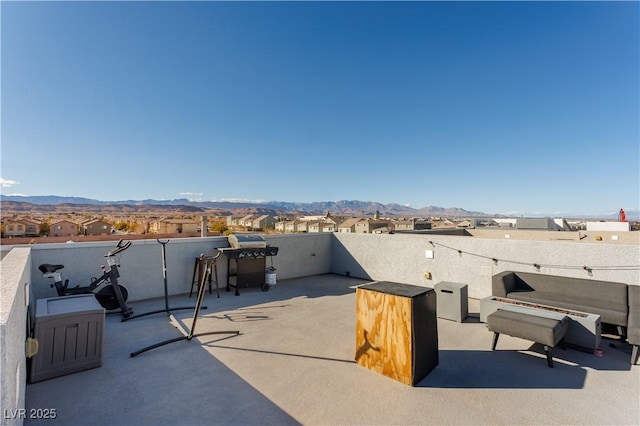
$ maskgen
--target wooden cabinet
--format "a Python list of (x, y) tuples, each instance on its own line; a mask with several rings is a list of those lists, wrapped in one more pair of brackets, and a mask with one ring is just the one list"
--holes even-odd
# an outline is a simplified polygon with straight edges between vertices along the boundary
[(438, 363), (438, 343), (436, 309), (436, 295), (433, 289), (424, 287), (390, 282), (378, 282), (358, 287), (356, 291), (356, 354), (355, 359), (357, 364), (406, 384), (413, 386), (423, 379)]

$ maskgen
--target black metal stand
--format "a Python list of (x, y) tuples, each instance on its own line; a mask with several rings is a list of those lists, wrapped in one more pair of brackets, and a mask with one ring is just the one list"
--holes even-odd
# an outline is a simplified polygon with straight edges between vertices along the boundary
[[(218, 331), (195, 334), (196, 323), (202, 303), (205, 291), (205, 284), (209, 274), (211, 273), (211, 266), (221, 254), (220, 251), (216, 256), (212, 258), (210, 262), (207, 262), (207, 268), (206, 272), (203, 276), (202, 281), (198, 289), (198, 293), (191, 326), (188, 333), (180, 337), (167, 340), (144, 348), (134, 352), (130, 353), (130, 357), (134, 357), (142, 353), (174, 342), (185, 340), (190, 341), (193, 337), (197, 337), (206, 335), (227, 334), (239, 335), (240, 331)], [(182, 329), (180, 329), (181, 333), (184, 333)]]
[[(157, 239), (157, 241), (162, 247), (163, 278), (164, 282), (164, 291), (165, 309), (153, 311), (136, 315), (124, 317), (121, 321), (122, 322), (133, 319), (155, 314), (160, 313), (166, 313), (167, 315), (171, 315), (171, 311), (177, 310), (181, 310), (194, 309), (194, 306), (186, 307), (170, 308), (169, 305), (168, 294), (167, 277), (166, 256), (166, 252), (165, 247), (169, 240), (163, 241)], [(207, 309), (207, 307), (203, 305), (202, 309)]]

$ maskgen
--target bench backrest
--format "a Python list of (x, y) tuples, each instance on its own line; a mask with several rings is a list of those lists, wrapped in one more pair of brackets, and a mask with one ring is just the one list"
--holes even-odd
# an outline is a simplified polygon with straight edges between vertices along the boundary
[(521, 272), (514, 272), (515, 288), (519, 290), (532, 290), (560, 294), (568, 296), (577, 296), (583, 299), (587, 299), (596, 301), (603, 300), (620, 303), (628, 307), (628, 285), (624, 283), (584, 279), (540, 274)]

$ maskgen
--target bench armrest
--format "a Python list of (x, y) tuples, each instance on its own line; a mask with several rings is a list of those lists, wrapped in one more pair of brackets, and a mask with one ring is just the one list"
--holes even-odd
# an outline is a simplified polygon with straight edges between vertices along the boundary
[(495, 275), (492, 278), (492, 295), (498, 297), (502, 297), (506, 298), (509, 293), (515, 290), (515, 274), (510, 271), (506, 271)]
[(627, 329), (629, 343), (636, 345), (640, 345), (640, 286), (629, 285), (628, 290), (628, 301), (629, 305), (628, 322), (628, 331)]

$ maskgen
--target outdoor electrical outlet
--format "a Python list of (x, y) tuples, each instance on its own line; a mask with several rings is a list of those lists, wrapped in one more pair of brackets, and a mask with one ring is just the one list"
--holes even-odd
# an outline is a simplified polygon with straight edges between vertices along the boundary
[(429, 259), (433, 259), (434, 257), (434, 251), (432, 250), (425, 250), (425, 258)]

